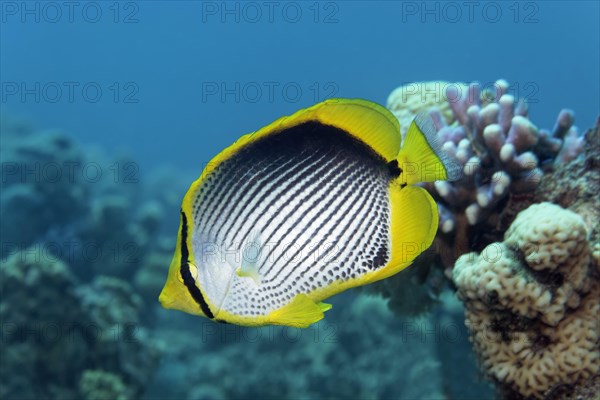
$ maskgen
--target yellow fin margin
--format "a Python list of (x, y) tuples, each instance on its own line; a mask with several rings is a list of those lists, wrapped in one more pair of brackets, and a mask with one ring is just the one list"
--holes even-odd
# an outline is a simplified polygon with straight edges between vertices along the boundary
[(329, 99), (306, 110), (308, 112), (314, 108), (314, 114), (317, 120), (324, 124), (334, 126), (348, 132), (353, 136), (367, 144), (388, 162), (395, 159), (400, 148), (401, 141), (400, 126), (398, 121), (389, 110), (378, 104), (370, 101), (359, 99)]
[(333, 126), (346, 131), (356, 138), (367, 144), (388, 161), (395, 159), (400, 148), (401, 138), (399, 122), (390, 111), (377, 103), (362, 99), (354, 99), (334, 98), (329, 99), (305, 109), (300, 110), (289, 116), (282, 117), (255, 132), (243, 136), (211, 161), (211, 163), (223, 161), (244, 145), (273, 133), (290, 128), (309, 121), (318, 121), (326, 125)]
[(438, 212), (437, 205), (429, 193), (423, 188), (416, 186), (409, 186), (402, 188), (396, 186), (390, 188), (391, 222), (391, 259), (387, 265), (367, 276), (369, 283), (386, 278), (399, 272), (410, 265), (418, 255), (431, 246), (438, 228)]

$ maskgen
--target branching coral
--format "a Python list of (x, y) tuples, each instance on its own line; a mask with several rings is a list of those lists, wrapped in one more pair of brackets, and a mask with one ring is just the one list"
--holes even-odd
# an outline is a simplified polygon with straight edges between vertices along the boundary
[(454, 86), (449, 87), (447, 95), (458, 124), (454, 126), (446, 125), (436, 109), (431, 111), (444, 149), (462, 166), (462, 175), (457, 182), (440, 181), (427, 186), (437, 200), (440, 213), (440, 233), (436, 242), (445, 267), (451, 267), (456, 258), (473, 248), (478, 249), (499, 238), (516, 214), (528, 204), (527, 200), (531, 198), (545, 171), (551, 170), (554, 165), (574, 158), (581, 152), (583, 139), (572, 125), (574, 117), (571, 111), (562, 109), (552, 133), (539, 129), (528, 119), (526, 103), (522, 102), (517, 103), (514, 97), (507, 93), (508, 83), (499, 80), (495, 85), (496, 91), (493, 97), (487, 92), (481, 94), (478, 84), (471, 84), (465, 93), (459, 93)]
[(407, 125), (413, 115), (420, 111), (428, 111), (432, 118), (444, 151), (457, 161), (462, 169), (461, 178), (455, 182), (442, 181), (425, 185), (437, 201), (440, 213), (440, 229), (435, 245), (444, 265), (449, 271), (458, 257), (474, 248), (480, 250), (488, 244), (500, 238), (516, 214), (527, 206), (544, 174), (555, 166), (576, 158), (582, 151), (583, 139), (573, 125), (575, 115), (569, 110), (561, 110), (552, 132), (537, 128), (528, 118), (527, 105), (509, 93), (509, 86), (506, 81), (500, 80), (494, 84), (493, 90), (482, 90), (477, 82), (469, 85), (442, 82), (414, 83), (395, 90), (388, 100), (388, 106), (399, 118), (402, 124)]
[[(526, 103), (517, 101), (510, 93), (508, 82), (499, 79), (491, 89), (481, 90), (480, 85), (442, 82), (418, 82), (396, 88), (388, 98), (388, 107), (406, 128), (417, 113), (428, 112), (434, 122), (442, 147), (461, 167), (460, 178), (455, 182), (442, 181), (425, 185), (437, 202), (440, 216), (439, 229), (432, 249), (449, 278), (456, 259), (461, 255), (475, 250), (479, 251), (492, 242), (499, 240), (518, 212), (532, 204), (535, 190), (542, 180), (556, 168), (581, 154), (584, 140), (573, 125), (574, 117), (571, 110), (562, 110), (552, 131), (539, 129), (529, 120)], [(444, 284), (433, 265), (431, 254), (423, 254), (414, 263), (410, 270), (369, 287), (369, 291), (379, 293), (390, 300), (389, 305), (400, 314), (417, 313), (430, 308)], [(422, 299), (415, 305), (415, 298)]]
[(550, 203), (534, 204), (519, 214), (506, 233), (504, 242), (489, 244), (480, 255), (472, 253), (459, 257), (453, 272), (453, 279), (467, 308), (466, 319), (472, 333), (472, 339), (487, 373), (504, 388), (522, 395), (543, 398), (548, 392), (561, 385), (576, 384), (600, 372), (600, 322), (597, 317), (600, 312), (600, 283), (593, 274), (591, 252), (587, 241), (585, 224), (579, 215)]

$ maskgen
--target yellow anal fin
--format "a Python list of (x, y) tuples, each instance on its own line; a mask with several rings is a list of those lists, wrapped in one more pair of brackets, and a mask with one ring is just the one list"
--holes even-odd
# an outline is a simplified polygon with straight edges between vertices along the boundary
[(415, 186), (408, 186), (402, 189), (398, 186), (391, 186), (390, 191), (391, 217), (391, 258), (388, 264), (368, 277), (368, 281), (371, 282), (386, 278), (399, 272), (410, 265), (418, 255), (431, 246), (438, 227), (438, 212), (437, 205), (431, 196), (425, 189)]
[(398, 165), (402, 171), (398, 179), (398, 183), (411, 185), (420, 182), (430, 182), (438, 180), (453, 180), (457, 178), (460, 173), (460, 166), (445, 153), (442, 149), (438, 139), (436, 130), (430, 118), (427, 114), (420, 113), (415, 118), (410, 126), (397, 158)]
[(271, 313), (268, 318), (269, 322), (273, 324), (301, 328), (306, 328), (322, 319), (324, 316), (324, 312), (331, 308), (331, 305), (323, 303), (317, 304), (304, 294), (298, 294), (290, 303)]

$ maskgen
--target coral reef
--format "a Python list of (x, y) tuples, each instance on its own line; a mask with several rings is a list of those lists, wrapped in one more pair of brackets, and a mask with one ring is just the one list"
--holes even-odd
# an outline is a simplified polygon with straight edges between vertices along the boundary
[[(98, 275), (110, 275), (134, 282), (146, 299), (154, 299), (160, 290), (159, 280), (164, 280), (164, 265), (169, 265), (174, 246), (173, 236), (177, 228), (179, 202), (188, 182), (186, 177), (164, 168), (147, 177), (148, 183), (142, 181), (138, 164), (127, 157), (111, 158), (97, 151), (85, 149), (65, 134), (57, 131), (37, 131), (26, 121), (2, 115), (2, 145), (0, 152), (2, 163), (2, 189), (0, 193), (2, 252), (3, 258), (32, 246), (41, 252), (66, 262), (75, 276), (86, 283)], [(165, 262), (159, 269), (158, 262)]]
[(442, 181), (426, 185), (436, 200), (440, 211), (440, 230), (435, 244), (446, 269), (452, 268), (457, 257), (473, 249), (480, 250), (488, 244), (500, 238), (516, 214), (527, 206), (545, 172), (560, 164), (576, 158), (582, 149), (583, 139), (573, 125), (574, 117), (570, 110), (561, 110), (552, 133), (538, 129), (528, 118), (526, 103), (517, 101), (513, 96), (507, 93), (509, 86), (505, 81), (497, 81), (493, 95), (488, 91), (480, 94), (479, 84), (474, 83), (469, 85), (466, 93), (458, 93), (454, 87), (450, 87), (446, 97), (456, 100), (449, 103), (457, 121), (456, 125), (447, 125), (437, 109), (430, 112), (438, 131), (438, 136), (443, 145), (443, 149), (463, 167), (460, 179), (454, 182)]
[(0, 374), (3, 378), (0, 387), (0, 398), (104, 398), (107, 393), (118, 394), (121, 398), (139, 397), (152, 375), (160, 353), (145, 329), (139, 325), (140, 299), (128, 284), (116, 278), (97, 277), (90, 285), (80, 285), (65, 263), (59, 259), (50, 257), (36, 246), (13, 254), (0, 264), (0, 282), (2, 294), (0, 301), (0, 319), (2, 323), (2, 356), (0, 360)]
[[(2, 357), (0, 357), (0, 374), (3, 378), (0, 387), (0, 398), (44, 398), (73, 397), (72, 391), (67, 395), (66, 387), (74, 388), (76, 384), (71, 374), (84, 366), (87, 346), (87, 338), (84, 331), (75, 327), (84, 317), (83, 312), (77, 304), (77, 297), (74, 290), (75, 279), (65, 264), (59, 260), (49, 260), (34, 249), (16, 253), (0, 264), (0, 321), (2, 321)], [(18, 375), (11, 371), (19, 371)]]
[(79, 386), (79, 389), (83, 399), (88, 400), (104, 400), (108, 399), (121, 400), (126, 400), (132, 398), (131, 390), (127, 387), (119, 376), (111, 373), (100, 370), (85, 370), (82, 375)]
[(0, 209), (3, 219), (0, 229), (0, 235), (5, 246), (26, 248), (41, 237), (50, 229), (60, 229), (78, 220), (85, 212), (85, 208), (89, 198), (89, 188), (82, 179), (81, 174), (75, 173), (83, 162), (82, 150), (69, 138), (58, 131), (36, 132), (28, 122), (2, 115), (1, 133), (2, 137), (2, 146), (0, 150), (0, 158), (2, 162), (2, 190), (0, 194)]
[(507, 392), (542, 398), (559, 386), (579, 384), (600, 373), (600, 320), (600, 284), (587, 239), (587, 231), (583, 220), (578, 214), (551, 203), (540, 203), (531, 206), (519, 214), (506, 233), (504, 242), (489, 244), (480, 255), (469, 253), (459, 258), (453, 271), (453, 279), (458, 288), (459, 295), (467, 307), (466, 318), (475, 347), (488, 374)]
[[(438, 339), (426, 329), (433, 330), (429, 321), (398, 319), (388, 310), (384, 299), (364, 295), (356, 297), (348, 292), (333, 299), (334, 309), (338, 310), (334, 317), (306, 329), (274, 327), (252, 328), (212, 324), (208, 321), (197, 324), (195, 330), (173, 330), (174, 322), (162, 322), (159, 326), (171, 329), (163, 335), (170, 337), (172, 359), (164, 360), (165, 369), (156, 374), (163, 379), (165, 374), (170, 385), (177, 386), (180, 380), (186, 391), (179, 396), (185, 398), (254, 398), (277, 399), (286, 398), (303, 399), (326, 398), (416, 398), (439, 399), (445, 398), (441, 367), (436, 354)], [(173, 364), (186, 366), (182, 371), (173, 373)]]
[(146, 302), (151, 303), (156, 301), (157, 297), (165, 283), (165, 266), (170, 264), (172, 257), (172, 240), (164, 240), (158, 244), (158, 248), (149, 251), (144, 257), (142, 266), (136, 270), (133, 280), (133, 284)]
[(528, 111), (526, 103), (509, 94), (509, 84), (503, 80), (498, 80), (491, 89), (482, 91), (478, 82), (467, 85), (459, 83), (435, 82), (409, 84), (393, 91), (388, 100), (388, 107), (406, 127), (417, 112), (428, 111), (434, 122), (442, 147), (462, 168), (461, 178), (454, 182), (442, 181), (424, 185), (436, 199), (440, 213), (440, 229), (435, 246), (449, 277), (453, 264), (459, 256), (474, 249), (480, 250), (488, 244), (500, 238), (516, 214), (527, 206), (543, 176), (557, 166), (575, 159), (582, 151), (583, 139), (574, 125), (574, 113), (566, 109), (560, 112), (552, 132), (537, 128), (528, 118)]
[(526, 103), (517, 101), (510, 93), (507, 81), (499, 80), (489, 89), (482, 90), (478, 83), (418, 82), (396, 88), (388, 98), (388, 107), (399, 119), (401, 124), (407, 127), (418, 112), (428, 112), (434, 122), (442, 147), (461, 167), (460, 179), (452, 182), (442, 181), (422, 185), (432, 194), (438, 205), (440, 215), (439, 230), (430, 252), (420, 255), (409, 269), (396, 276), (369, 286), (367, 291), (380, 294), (389, 299), (389, 305), (401, 315), (419, 314), (431, 308), (445, 285), (435, 265), (441, 265), (448, 279), (458, 257), (474, 250), (479, 252), (489, 244), (500, 239), (518, 212), (532, 204), (536, 189), (544, 178), (570, 161), (578, 159), (583, 147), (583, 138), (574, 126), (573, 111), (561, 110), (552, 132), (538, 128), (529, 120)]
[[(128, 399), (133, 398), (282, 398), (491, 398), (486, 381), (476, 384), (478, 371), (465, 333), (449, 337), (462, 322), (462, 303), (448, 300), (448, 282), (433, 251), (424, 253), (407, 272), (374, 285), (371, 290), (384, 294), (387, 300), (346, 293), (332, 300), (338, 311), (310, 330), (282, 328), (242, 328), (160, 310), (156, 300), (172, 255), (181, 198), (197, 171), (187, 175), (168, 169), (137, 177), (137, 165), (128, 157), (115, 158), (88, 150), (60, 132), (37, 132), (29, 123), (2, 117), (2, 134), (2, 263), (0, 267), (2, 339), (0, 398)], [(389, 106), (400, 120), (409, 121), (418, 110), (427, 109), (433, 117), (445, 149), (461, 162), (465, 173), (474, 161), (473, 173), (445, 188), (439, 184), (427, 186), (444, 210), (437, 247), (451, 249), (446, 265), (471, 246), (478, 250), (499, 239), (516, 214), (533, 202), (552, 201), (581, 215), (595, 247), (591, 251), (597, 267), (600, 251), (598, 240), (598, 145), (588, 144), (580, 158), (582, 140), (573, 126), (573, 112), (563, 111), (553, 131), (539, 130), (529, 122), (525, 108), (508, 94), (502, 81), (493, 97), (472, 85), (441, 82), (410, 85), (390, 96)], [(511, 309), (511, 296), (475, 298), (467, 301), (468, 313), (483, 312), (470, 306), (479, 303), (494, 311), (485, 322), (498, 337), (502, 325), (515, 335), (536, 340), (533, 345), (507, 348), (519, 355), (558, 352), (558, 343), (579, 338), (570, 329), (590, 327), (598, 293), (597, 276), (592, 267), (586, 274), (565, 274), (564, 268), (533, 270), (525, 261), (536, 263), (516, 249), (534, 240), (516, 233), (528, 226), (514, 222), (506, 252), (524, 282), (549, 303), (523, 295), (520, 308)], [(575, 384), (574, 390), (585, 394), (599, 382), (580, 371), (567, 370), (569, 376), (543, 393), (551, 397)], [(96, 181), (80, 174), (55, 179), (52, 166), (61, 166), (64, 175), (74, 163), (92, 163), (104, 169), (103, 179)], [(596, 352), (580, 354), (580, 359), (595, 363)], [(589, 344), (592, 336), (571, 342), (571, 346)], [(586, 135), (598, 144), (598, 129)], [(502, 386), (516, 392), (520, 387), (504, 382)], [(406, 316), (432, 311), (418, 319)], [(518, 373), (505, 373), (517, 382)], [(489, 370), (511, 371), (490, 365)], [(579, 221), (571, 232), (581, 232)], [(506, 343), (500, 334), (498, 349)]]
[(583, 218), (590, 236), (589, 240), (593, 247), (592, 251), (597, 265), (600, 266), (600, 226), (598, 222), (600, 218), (600, 170), (600, 117), (594, 128), (587, 131), (584, 136), (585, 142), (582, 156), (544, 175), (544, 178), (538, 187), (532, 201), (536, 203), (545, 201), (552, 202), (577, 213)]
[[(574, 113), (562, 109), (552, 130), (539, 129), (529, 120), (526, 104), (513, 98), (505, 81), (497, 81), (493, 90), (481, 90), (478, 84), (463, 86), (441, 82), (420, 91), (409, 85), (395, 91), (387, 105), (406, 126), (417, 112), (426, 110), (431, 115), (444, 148), (462, 167), (463, 176), (456, 182), (439, 182), (424, 185), (436, 199), (440, 210), (440, 225), (433, 249), (447, 277), (452, 276), (467, 307), (467, 322), (485, 371), (498, 385), (506, 397), (567, 398), (575, 391), (590, 394), (597, 385), (600, 363), (598, 354), (600, 285), (598, 278), (600, 262), (600, 231), (597, 222), (600, 218), (600, 127), (580, 135), (574, 124)], [(398, 276), (372, 285), (368, 290), (389, 298), (389, 307), (401, 316), (416, 308), (408, 306), (413, 298), (421, 299), (421, 310), (431, 309), (444, 285), (432, 264), (431, 254), (416, 259), (412, 267)], [(540, 207), (551, 209), (552, 219), (542, 222)], [(561, 235), (556, 224), (563, 223), (565, 240), (552, 245)], [(543, 202), (555, 203), (574, 212), (567, 211)], [(437, 97), (433, 93), (436, 88), (445, 92)]]
[(403, 138), (416, 114), (423, 110), (436, 109), (443, 115), (446, 124), (451, 125), (455, 119), (449, 104), (449, 100), (446, 96), (446, 90), (452, 87), (456, 90), (462, 92), (466, 90), (466, 85), (459, 83), (451, 83), (443, 81), (433, 81), (429, 82), (413, 82), (399, 87), (393, 90), (388, 97), (387, 102), (387, 107), (398, 119), (400, 123), (401, 131)]
[(439, 305), (438, 297), (442, 291), (450, 286), (441, 269), (434, 266), (435, 252), (431, 248), (420, 254), (408, 269), (386, 279), (357, 289), (366, 293), (377, 294), (388, 300), (388, 306), (396, 315), (405, 317), (420, 316), (430, 311)]

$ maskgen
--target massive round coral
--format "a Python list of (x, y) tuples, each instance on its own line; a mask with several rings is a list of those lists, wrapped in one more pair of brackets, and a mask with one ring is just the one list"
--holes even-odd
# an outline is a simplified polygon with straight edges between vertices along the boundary
[(577, 384), (600, 372), (600, 322), (597, 317), (600, 312), (600, 283), (591, 277), (594, 272), (590, 267), (592, 260), (584, 222), (580, 216), (551, 203), (534, 204), (519, 214), (507, 232), (504, 242), (489, 244), (481, 254), (471, 253), (459, 258), (453, 271), (453, 279), (458, 288), (459, 295), (466, 305), (466, 320), (472, 334), (472, 340), (488, 374), (506, 389), (527, 396), (543, 398), (552, 390), (563, 385)]

